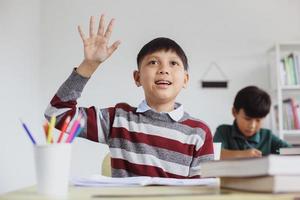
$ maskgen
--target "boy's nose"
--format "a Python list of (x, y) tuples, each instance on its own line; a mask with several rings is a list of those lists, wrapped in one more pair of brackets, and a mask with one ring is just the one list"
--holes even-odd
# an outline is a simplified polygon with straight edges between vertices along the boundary
[(250, 128), (253, 129), (256, 127), (256, 122), (254, 121), (253, 120), (250, 124)]
[(159, 74), (169, 74), (169, 72), (165, 70), (161, 70), (160, 69)]
[(169, 74), (169, 73), (168, 69), (167, 64), (165, 64), (165, 63), (161, 65), (159, 69), (159, 74)]

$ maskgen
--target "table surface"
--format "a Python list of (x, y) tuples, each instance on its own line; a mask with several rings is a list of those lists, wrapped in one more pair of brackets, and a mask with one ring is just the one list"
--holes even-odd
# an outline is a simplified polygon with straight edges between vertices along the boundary
[(300, 193), (277, 194), (265, 193), (253, 193), (231, 190), (221, 189), (218, 187), (196, 186), (149, 186), (143, 187), (139, 186), (125, 187), (78, 187), (70, 186), (68, 197), (50, 197), (37, 194), (35, 186), (22, 189), (16, 191), (4, 194), (0, 196), (0, 200), (29, 200), (70, 199), (74, 200), (78, 199), (82, 200), (87, 199), (112, 199), (116, 200), (120, 199), (124, 200), (141, 199), (146, 198), (146, 200), (156, 199), (160, 199), (185, 200), (204, 199), (211, 200), (218, 199), (239, 200), (262, 200), (266, 199), (291, 200), (300, 200)]

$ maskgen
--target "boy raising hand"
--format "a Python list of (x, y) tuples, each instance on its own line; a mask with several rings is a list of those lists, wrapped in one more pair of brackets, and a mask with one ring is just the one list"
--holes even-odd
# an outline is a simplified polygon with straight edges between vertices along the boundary
[(133, 74), (136, 85), (144, 90), (145, 98), (136, 108), (125, 103), (120, 103), (108, 108), (84, 107), (77, 107), (77, 101), (89, 79), (96, 70), (117, 48), (120, 43), (118, 40), (109, 47), (109, 39), (113, 28), (114, 20), (111, 20), (105, 31), (104, 25), (104, 15), (100, 19), (99, 27), (96, 34), (94, 27), (94, 17), (90, 18), (89, 36), (86, 36), (80, 27), (78, 29), (84, 45), (84, 59), (61, 86), (51, 101), (45, 113), (47, 120), (54, 114), (57, 118), (56, 128), (60, 129), (66, 117), (71, 116), (74, 120), (80, 112), (87, 123), (79, 136), (92, 141), (108, 144), (111, 156), (112, 177), (145, 176), (179, 178), (191, 178), (200, 177), (201, 162), (213, 159), (213, 149), (212, 136), (210, 130), (206, 124), (200, 120), (193, 118), (185, 112), (182, 105), (176, 102), (176, 98), (182, 88), (186, 87), (189, 79), (187, 58), (181, 47), (173, 40), (166, 38), (157, 38), (144, 45), (137, 56), (137, 69)]

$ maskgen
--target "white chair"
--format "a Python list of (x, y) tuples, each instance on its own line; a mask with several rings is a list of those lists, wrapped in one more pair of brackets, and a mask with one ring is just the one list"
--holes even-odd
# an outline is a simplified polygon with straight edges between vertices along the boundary
[(108, 176), (111, 177), (111, 160), (110, 153), (108, 153), (104, 158), (102, 162), (102, 173), (100, 173), (104, 176)]

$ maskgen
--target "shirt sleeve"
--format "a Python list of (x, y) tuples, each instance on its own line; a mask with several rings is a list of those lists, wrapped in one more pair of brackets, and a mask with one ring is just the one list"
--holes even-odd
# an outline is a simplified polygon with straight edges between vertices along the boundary
[(220, 142), (222, 145), (222, 149), (227, 149), (229, 148), (228, 141), (226, 138), (227, 133), (225, 128), (223, 127), (225, 126), (219, 126), (216, 130), (216, 131), (213, 138), (213, 142)]
[(271, 153), (274, 154), (279, 154), (279, 149), (281, 148), (288, 147), (292, 147), (292, 145), (291, 145), (285, 141), (280, 139), (280, 138), (275, 135), (271, 133), (272, 134), (271, 149)]
[(79, 136), (90, 140), (96, 142), (107, 143), (110, 130), (110, 126), (114, 112), (114, 108), (99, 109), (94, 106), (88, 107), (77, 107), (77, 100), (80, 96), (85, 86), (89, 79), (82, 76), (74, 70), (73, 71), (66, 81), (62, 84), (50, 102), (44, 114), (48, 121), (52, 116), (56, 116), (56, 121), (55, 128), (61, 129), (66, 118), (69, 116), (71, 117), (71, 121), (66, 132), (69, 133), (74, 122), (78, 117), (80, 113), (81, 118), (84, 123), (83, 129)]

